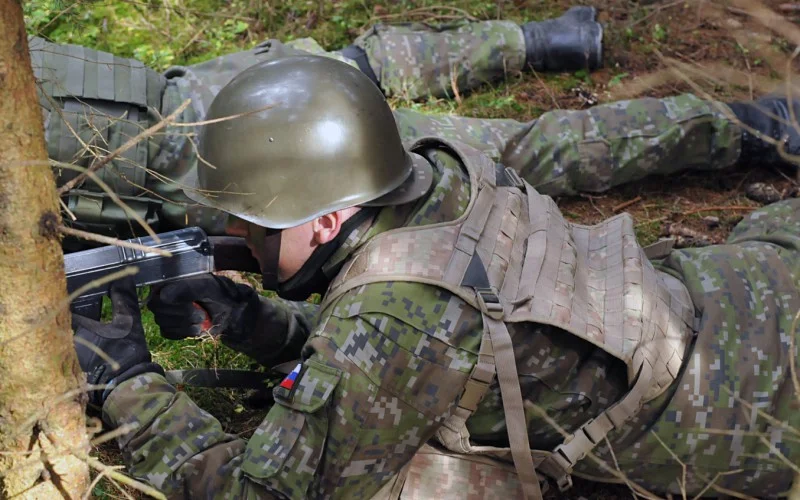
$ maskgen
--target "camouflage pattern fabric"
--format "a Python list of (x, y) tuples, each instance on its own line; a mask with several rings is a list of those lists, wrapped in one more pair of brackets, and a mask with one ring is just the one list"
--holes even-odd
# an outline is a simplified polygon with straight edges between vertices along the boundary
[[(291, 388), (275, 388), (276, 404), (249, 441), (225, 434), (218, 422), (155, 374), (146, 374), (126, 382), (112, 392), (104, 408), (104, 418), (112, 425), (135, 424), (137, 429), (119, 439), (132, 473), (173, 495), (216, 498), (317, 497), (369, 498), (410, 460), (452, 410), (477, 357), (482, 330), (480, 314), (447, 291), (418, 283), (389, 282), (370, 284), (347, 292), (320, 314), (304, 348), (302, 370)], [(685, 490), (692, 495), (704, 490), (707, 483), (760, 497), (780, 494), (789, 484), (794, 473), (780, 458), (796, 462), (799, 452), (791, 430), (761, 414), (760, 410), (796, 428), (799, 424), (789, 371), (792, 319), (800, 307), (797, 277), (800, 270), (800, 200), (790, 200), (756, 211), (740, 223), (726, 245), (674, 251), (659, 267), (685, 282), (702, 316), (698, 337), (677, 382), (666, 392), (645, 406), (635, 421), (608, 436), (621, 470), (632, 480), (657, 492), (680, 491), (681, 466), (672, 453), (688, 466)], [(524, 399), (537, 405), (568, 432), (616, 401), (627, 388), (625, 366), (595, 346), (547, 325), (514, 325), (512, 336)], [(455, 157), (433, 147), (424, 154), (436, 167), (435, 187), (427, 198), (413, 205), (383, 211), (331, 259), (344, 259), (373, 235), (395, 227), (425, 225), (450, 220), (464, 211), (470, 186)], [(496, 385), (467, 424), (475, 443), (504, 446), (504, 419)], [(527, 412), (532, 447), (548, 449), (560, 442), (560, 433), (535, 412)], [(584, 459), (577, 471), (592, 478), (608, 479), (610, 474)], [(607, 445), (595, 450), (613, 465)]]
[[(272, 491), (293, 498), (329, 495), (348, 498), (370, 497), (403, 466), (430, 437), (452, 409), (477, 358), (482, 335), (481, 314), (450, 293), (431, 286), (407, 283), (380, 283), (350, 291), (320, 314), (303, 352), (306, 360), (296, 390), (275, 392), (277, 403), (249, 442), (224, 435), (218, 422), (157, 375), (149, 374), (124, 383), (111, 394), (103, 410), (110, 424), (134, 423), (139, 429), (121, 438), (120, 445), (130, 460), (130, 472), (173, 494), (193, 493), (242, 498)], [(549, 409), (575, 416), (574, 427), (615, 399), (627, 385), (624, 366), (591, 344), (569, 345), (563, 332), (548, 326), (528, 330), (519, 329), (512, 333), (518, 340), (523, 334), (537, 350), (522, 351), (527, 358), (519, 358), (520, 373), (524, 373), (525, 390)], [(345, 261), (362, 243), (380, 232), (402, 226), (426, 225), (454, 219), (464, 211), (469, 198), (468, 178), (455, 158), (443, 151), (431, 150), (425, 154), (436, 167), (435, 187), (421, 203), (381, 211), (369, 228), (362, 230), (330, 259)], [(492, 406), (496, 399), (489, 396), (476, 414), (475, 439), (493, 439), (503, 418), (502, 407)], [(545, 423), (531, 415), (530, 429), (547, 429)], [(557, 440), (557, 433), (551, 432), (550, 442)], [(578, 391), (586, 391), (586, 397), (577, 397)]]
[[(682, 488), (693, 494), (707, 487), (711, 495), (716, 487), (760, 497), (775, 497), (789, 489), (794, 474), (788, 463), (797, 464), (800, 459), (798, 397), (793, 388), (790, 357), (797, 359), (798, 332), (792, 330), (793, 319), (800, 309), (800, 200), (794, 199), (767, 206), (752, 213), (738, 224), (725, 245), (674, 251), (660, 266), (685, 282), (703, 318), (694, 350), (687, 358), (681, 379), (675, 384), (673, 391), (647, 404), (629, 429), (610, 437), (609, 445), (595, 450), (610, 464), (612, 449), (621, 468), (631, 480), (649, 489), (679, 494)], [(607, 475), (585, 460), (579, 470), (595, 477)], [(682, 463), (687, 466), (686, 482), (682, 484)]]
[(731, 112), (724, 104), (702, 100), (691, 93), (658, 99), (644, 98), (599, 105), (586, 110), (556, 110), (545, 113), (535, 120), (525, 123), (504, 119), (481, 119), (451, 116), (433, 116), (406, 109), (396, 110), (395, 115), (402, 137), (409, 142), (421, 137), (434, 136), (466, 143), (513, 168), (542, 194), (556, 196), (586, 192), (602, 192), (616, 186), (652, 175), (668, 175), (689, 169), (705, 170), (726, 168), (736, 163), (740, 153), (741, 128), (729, 118)]
[[(271, 39), (248, 51), (227, 55), (190, 67), (173, 67), (161, 77), (144, 68), (140, 62), (70, 45), (61, 46), (36, 39), (31, 41), (31, 54), (42, 84), (40, 92), (51, 159), (88, 165), (93, 157), (71, 134), (70, 127), (102, 153), (131, 138), (159, 118), (170, 114), (188, 97), (193, 105), (182, 113), (175, 124), (98, 173), (146, 220), (161, 230), (197, 224), (211, 234), (222, 234), (226, 217), (217, 211), (198, 206), (185, 198), (181, 187), (196, 174), (196, 146), (187, 136), (193, 129), (178, 125), (201, 120), (214, 95), (237, 74), (255, 63), (287, 55), (308, 52), (344, 59), (339, 52), (327, 52), (311, 38), (284, 43)], [(541, 192), (553, 196), (585, 191), (596, 192), (652, 174), (668, 175), (687, 168), (722, 169), (735, 163), (739, 155), (739, 127), (726, 117), (724, 104), (707, 102), (688, 94), (664, 99), (641, 99), (608, 104), (581, 111), (551, 111), (528, 123), (510, 120), (431, 115), (399, 108), (394, 114), (403, 139), (409, 142), (423, 136), (437, 136), (467, 143), (512, 167)], [(505, 21), (460, 23), (440, 29), (421, 25), (375, 26), (355, 42), (366, 51), (371, 64), (383, 78), (381, 85), (387, 94), (411, 96), (426, 92), (445, 96), (455, 66), (458, 88), (465, 90), (520, 68), (525, 46), (519, 44), (519, 27)], [(82, 191), (74, 191), (70, 203), (82, 223), (93, 224), (94, 231), (113, 227), (121, 236), (136, 231), (126, 214), (104, 196), (98, 187), (86, 182)], [(62, 169), (60, 183), (76, 174)], [(102, 77), (112, 67), (113, 81)]]
[(518, 24), (507, 21), (463, 22), (438, 27), (422, 23), (391, 25), (377, 24), (356, 40), (355, 44), (364, 50), (385, 94), (411, 100), (432, 97), (452, 97), (458, 92), (469, 91), (483, 84), (496, 81), (508, 74), (514, 74), (522, 70), (525, 62), (526, 48), (523, 32)]

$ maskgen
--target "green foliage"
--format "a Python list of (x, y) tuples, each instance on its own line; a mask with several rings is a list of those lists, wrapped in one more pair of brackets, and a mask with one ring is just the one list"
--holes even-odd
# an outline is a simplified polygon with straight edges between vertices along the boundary
[(665, 29), (658, 23), (653, 26), (652, 33), (653, 40), (661, 43), (665, 42), (667, 38), (667, 33)]
[(238, 1), (228, 2), (221, 0), (196, 0), (191, 2), (191, 7), (184, 6), (180, 0), (149, 1), (125, 0), (86, 1), (66, 4), (61, 0), (37, 0), (23, 4), (28, 32), (59, 43), (72, 43), (107, 51), (119, 56), (137, 58), (147, 65), (160, 70), (174, 64), (187, 64), (239, 49), (246, 40), (252, 20), (247, 17), (227, 16), (222, 12), (245, 9)]
[(577, 78), (587, 85), (592, 85), (592, 81), (590, 72), (586, 69), (582, 69), (575, 72), (574, 75)]
[(610, 88), (614, 87), (621, 84), (623, 79), (629, 76), (629, 73), (625, 72), (626, 73), (621, 73), (616, 75), (609, 81), (608, 86)]

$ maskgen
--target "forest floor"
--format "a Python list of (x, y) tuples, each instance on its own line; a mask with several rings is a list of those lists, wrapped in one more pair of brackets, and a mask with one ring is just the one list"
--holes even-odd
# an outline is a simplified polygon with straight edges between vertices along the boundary
[[(509, 76), (505, 82), (482, 88), (458, 100), (432, 100), (417, 104), (394, 98), (392, 105), (468, 116), (530, 120), (551, 109), (580, 109), (598, 103), (645, 96), (665, 96), (690, 91), (723, 101), (754, 96), (783, 88), (791, 44), (746, 15), (747, 6), (735, 1), (736, 7), (704, 1), (662, 1), (600, 0), (593, 3), (605, 28), (605, 67), (597, 71), (562, 74), (525, 74)], [(465, 13), (480, 19), (540, 20), (555, 17), (574, 4), (561, 0), (515, 0), (409, 1), (335, 0), (327, 1), (285, 0), (278, 4), (253, 0), (168, 0), (158, 1), (114, 0), (63, 5), (58, 0), (26, 2), (28, 30), (56, 41), (77, 43), (139, 59), (160, 70), (172, 64), (189, 64), (232, 51), (247, 48), (266, 38), (288, 39), (312, 36), (327, 50), (345, 46), (372, 23), (409, 21), (446, 22)], [(628, 184), (600, 195), (563, 198), (556, 200), (568, 219), (589, 224), (627, 210), (635, 219), (638, 238), (646, 245), (665, 235), (676, 236), (685, 246), (721, 242), (744, 214), (762, 205), (745, 194), (758, 181), (773, 189), (777, 197), (795, 196), (797, 189), (794, 171), (756, 165), (745, 165), (726, 172), (687, 172)], [(148, 336), (155, 358), (168, 368), (249, 366), (246, 360), (211, 341), (166, 342), (160, 339), (151, 317), (146, 316)], [(187, 390), (231, 432), (247, 437), (257, 426), (267, 410), (239, 391)], [(550, 498), (631, 498), (630, 490), (617, 486), (602, 486), (578, 480), (567, 496), (552, 492)], [(800, 5), (769, 1), (766, 5), (786, 15), (791, 23), (800, 15)], [(120, 496), (110, 484), (100, 483), (93, 493), (100, 499)], [(112, 446), (99, 450), (108, 462), (120, 461)]]

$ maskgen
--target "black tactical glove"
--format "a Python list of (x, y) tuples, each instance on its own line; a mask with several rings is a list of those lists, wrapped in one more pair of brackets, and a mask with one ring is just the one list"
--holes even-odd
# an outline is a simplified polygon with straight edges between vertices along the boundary
[(236, 283), (227, 278), (209, 274), (169, 283), (152, 288), (147, 307), (152, 311), (164, 337), (174, 340), (200, 336), (205, 330), (215, 336), (224, 335), (233, 338), (242, 338), (248, 328), (252, 328), (255, 317), (260, 307), (259, 295), (249, 286)]
[(145, 340), (134, 280), (128, 277), (110, 284), (110, 296), (112, 303), (112, 322), (107, 324), (79, 315), (72, 315), (72, 326), (74, 333), (74, 345), (81, 368), (87, 375), (87, 383), (94, 385), (107, 385), (105, 389), (89, 391), (90, 404), (101, 408), (107, 396), (116, 385), (137, 375), (148, 372), (165, 373), (160, 366), (151, 362), (151, 356)]

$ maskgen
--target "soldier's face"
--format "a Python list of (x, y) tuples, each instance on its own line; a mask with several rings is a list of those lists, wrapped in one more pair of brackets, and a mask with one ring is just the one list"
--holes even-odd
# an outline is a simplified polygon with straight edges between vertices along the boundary
[[(309, 258), (316, 248), (329, 242), (337, 236), (343, 222), (359, 209), (351, 208), (327, 214), (295, 227), (285, 229), (281, 231), (280, 249), (277, 268), (278, 280), (284, 282), (296, 274)], [(232, 236), (243, 237), (252, 253), (263, 269), (266, 263), (262, 261), (261, 253), (257, 251), (258, 243), (254, 241), (255, 235), (260, 235), (264, 233), (253, 229), (259, 227), (247, 221), (231, 216), (226, 226), (226, 233)]]

